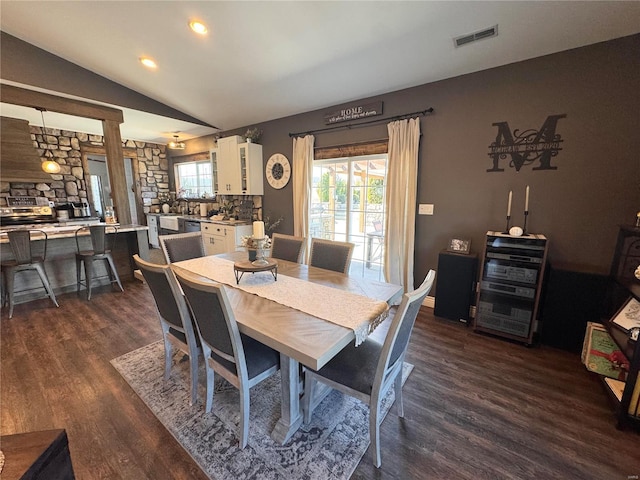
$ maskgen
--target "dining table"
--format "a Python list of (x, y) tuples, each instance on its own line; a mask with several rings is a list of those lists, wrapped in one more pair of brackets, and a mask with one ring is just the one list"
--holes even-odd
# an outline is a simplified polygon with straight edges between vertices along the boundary
[[(177, 262), (172, 266), (214, 281), (223, 283), (240, 332), (257, 340), (279, 352), (281, 373), (281, 400), (280, 417), (271, 433), (272, 439), (281, 444), (285, 444), (302, 424), (301, 395), (303, 391), (300, 364), (317, 371), (351, 342), (362, 341), (361, 332), (334, 322), (330, 315), (339, 317), (344, 304), (350, 300), (384, 302), (386, 307), (399, 301), (403, 291), (402, 286), (277, 259), (278, 275), (276, 280), (268, 271), (260, 274), (270, 277), (268, 281), (279, 288), (281, 297), (284, 290), (287, 301), (279, 302), (243, 289), (244, 280), (237, 286), (233, 272), (233, 263), (247, 260), (247, 251), (237, 251), (218, 255), (203, 257)], [(301, 291), (308, 292), (307, 286), (313, 289), (313, 302), (325, 306), (324, 318), (311, 314), (300, 299)], [(364, 310), (353, 309), (348, 312), (351, 317), (363, 316), (362, 323), (371, 322), (371, 330), (386, 314), (389, 308), (375, 319), (366, 318)], [(221, 259), (228, 261), (228, 265), (221, 263)], [(305, 285), (306, 281), (315, 285)]]

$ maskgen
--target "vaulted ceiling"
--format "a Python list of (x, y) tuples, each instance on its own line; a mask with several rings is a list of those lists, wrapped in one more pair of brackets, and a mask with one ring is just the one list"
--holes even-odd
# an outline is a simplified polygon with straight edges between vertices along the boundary
[[(1, 25), (2, 31), (219, 129), (227, 130), (331, 106), (640, 32), (640, 1), (521, 1), (511, 2), (459, 1), (297, 2), (275, 1), (246, 2), (190, 1), (1, 1)], [(149, 114), (115, 103), (126, 110), (122, 137), (153, 141), (169, 141), (176, 130), (185, 139), (217, 131), (210, 127)], [(498, 25), (498, 36), (455, 48), (453, 38)], [(198, 37), (187, 26), (195, 18), (207, 24), (208, 34)], [(138, 60), (143, 56), (152, 57), (159, 66), (154, 70), (145, 69)], [(45, 78), (41, 85), (19, 85), (47, 91)], [(67, 128), (91, 132), (81, 126)], [(9, 106), (2, 104), (3, 116)]]

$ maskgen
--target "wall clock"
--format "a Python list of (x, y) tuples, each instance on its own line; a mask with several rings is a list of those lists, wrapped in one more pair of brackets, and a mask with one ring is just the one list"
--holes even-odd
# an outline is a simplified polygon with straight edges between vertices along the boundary
[(281, 189), (288, 183), (291, 173), (291, 167), (289, 161), (286, 156), (280, 153), (275, 153), (267, 160), (265, 174), (268, 182), (274, 189)]

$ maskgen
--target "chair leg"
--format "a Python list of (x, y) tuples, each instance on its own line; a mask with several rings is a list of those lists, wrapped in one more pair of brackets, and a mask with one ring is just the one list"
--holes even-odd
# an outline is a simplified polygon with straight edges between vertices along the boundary
[(397, 411), (398, 417), (404, 417), (403, 403), (402, 382), (402, 367), (397, 374), (394, 382), (395, 396), (395, 400)]
[(91, 289), (92, 279), (94, 275), (93, 260), (90, 258), (85, 258), (84, 260), (85, 280), (87, 292), (87, 300), (91, 300)]
[(380, 413), (380, 401), (376, 401), (376, 405), (370, 405), (370, 424), (369, 429), (372, 452), (374, 464), (379, 469), (381, 465), (381, 456), (379, 439), (380, 429), (378, 420)]
[(241, 385), (239, 389), (240, 397), (240, 423), (239, 427), (240, 433), (240, 449), (244, 449), (248, 443), (249, 429), (250, 405), (250, 396), (249, 389), (245, 385)]
[(45, 289), (56, 307), (60, 307), (59, 306), (52, 288), (51, 287), (45, 270), (43, 264), (38, 263), (33, 266), (39, 275)]
[(208, 363), (206, 355), (205, 358), (205, 365), (207, 378), (206, 381), (206, 385), (207, 389), (206, 396), (205, 412), (210, 414), (212, 407), (214, 393), (214, 389), (215, 373), (212, 367)]
[(165, 367), (164, 380), (166, 381), (169, 379), (172, 362), (173, 352), (173, 346), (171, 342), (166, 338), (166, 332), (163, 336), (165, 355)]
[(10, 267), (6, 269), (5, 276), (6, 284), (5, 289), (6, 287), (6, 293), (8, 297), (9, 311), (9, 318), (12, 318), (14, 303), (14, 291), (15, 269)]
[(191, 405), (195, 405), (197, 402), (197, 397), (198, 375), (198, 357), (189, 353), (191, 384)]
[[(109, 253), (106, 257), (110, 267), (111, 271), (115, 277), (115, 279), (121, 291), (124, 291), (117, 272), (114, 261), (111, 255)], [(111, 279), (111, 274), (110, 277)]]
[(77, 287), (77, 293), (81, 292), (80, 291), (81, 281), (81, 265), (83, 261), (82, 259), (77, 256), (76, 257), (76, 267)]
[(302, 400), (303, 416), (303, 421), (305, 425), (309, 424), (311, 420), (312, 412), (311, 410), (312, 400), (316, 383), (316, 380), (307, 371), (305, 374), (305, 383), (304, 392)]

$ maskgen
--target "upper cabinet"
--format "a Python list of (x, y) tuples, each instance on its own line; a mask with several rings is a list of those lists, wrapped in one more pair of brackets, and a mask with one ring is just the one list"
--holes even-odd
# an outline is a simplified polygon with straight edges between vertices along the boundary
[(220, 138), (217, 143), (217, 148), (211, 151), (211, 156), (213, 176), (213, 185), (214, 193), (222, 195), (263, 195), (263, 175), (262, 146), (258, 144), (242, 142), (242, 136), (231, 136), (230, 137)]

